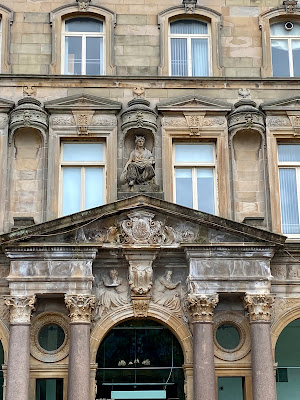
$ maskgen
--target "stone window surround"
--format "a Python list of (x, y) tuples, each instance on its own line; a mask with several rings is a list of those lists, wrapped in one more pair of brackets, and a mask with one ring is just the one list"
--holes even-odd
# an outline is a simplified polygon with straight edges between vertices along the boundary
[(1, 23), (0, 46), (0, 52), (1, 56), (0, 69), (1, 73), (8, 73), (11, 71), (10, 58), (10, 50), (9, 52), (11, 37), (11, 26), (13, 22), (14, 14), (10, 9), (5, 6), (0, 4), (0, 19)]
[(191, 14), (189, 13), (185, 13), (185, 7), (183, 5), (169, 8), (158, 14), (158, 23), (160, 30), (160, 65), (158, 69), (160, 76), (170, 76), (169, 65), (169, 30), (170, 22), (179, 19), (198, 19), (207, 22), (210, 27), (210, 32), (211, 38), (210, 43), (211, 47), (210, 52), (210, 74), (215, 77), (223, 75), (223, 71), (221, 57), (221, 49), (220, 30), (222, 27), (222, 15), (219, 13), (207, 7), (197, 6), (195, 8), (195, 12)]
[(295, 9), (294, 13), (287, 13), (285, 6), (279, 6), (281, 7), (274, 8), (269, 11), (262, 13), (259, 17), (259, 26), (261, 30), (262, 46), (262, 56), (261, 77), (264, 78), (273, 76), (272, 66), (271, 49), (271, 40), (270, 27), (273, 23), (282, 21), (300, 22), (299, 13), (300, 15), (300, 9), (298, 8)]
[(104, 21), (104, 33), (105, 37), (104, 46), (104, 70), (106, 75), (113, 75), (115, 72), (114, 49), (114, 29), (116, 22), (115, 13), (104, 7), (89, 5), (87, 12), (79, 12), (77, 4), (73, 4), (71, 5), (61, 6), (54, 10), (50, 14), (50, 23), (52, 27), (52, 57), (50, 69), (50, 74), (61, 74), (62, 68), (62, 35), (63, 21), (68, 18), (79, 17), (85, 17), (96, 18)]

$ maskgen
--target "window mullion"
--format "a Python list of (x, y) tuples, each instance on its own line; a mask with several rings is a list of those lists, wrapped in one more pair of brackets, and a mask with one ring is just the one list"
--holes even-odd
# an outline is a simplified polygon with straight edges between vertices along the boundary
[(288, 42), (288, 48), (289, 56), (290, 72), (290, 76), (293, 77), (294, 75), (293, 59), (292, 46), (292, 41), (289, 37)]
[(197, 178), (197, 168), (195, 167), (193, 167), (192, 172), (192, 178), (193, 196), (193, 207), (194, 209), (198, 209), (198, 198), (197, 193), (198, 195)]
[(81, 186), (80, 190), (81, 196), (81, 210), (85, 210), (86, 198), (86, 191), (85, 176), (86, 168), (82, 166), (81, 169)]
[(86, 35), (82, 35), (82, 75), (86, 75)]

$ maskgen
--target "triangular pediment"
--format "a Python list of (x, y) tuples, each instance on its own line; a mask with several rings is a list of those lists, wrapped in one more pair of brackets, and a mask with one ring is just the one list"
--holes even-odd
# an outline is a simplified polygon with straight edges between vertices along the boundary
[(278, 99), (274, 101), (262, 103), (259, 107), (264, 111), (295, 111), (299, 110), (300, 112), (300, 96), (295, 96), (297, 97), (293, 97), (282, 99)]
[(10, 111), (15, 105), (16, 104), (12, 101), (1, 98), (0, 99), (0, 112), (6, 113)]
[(86, 94), (77, 95), (61, 98), (49, 101), (44, 104), (45, 109), (46, 109), (50, 112), (57, 112), (81, 110), (106, 110), (119, 111), (122, 107), (122, 103), (118, 102), (102, 97)]
[(34, 243), (53, 244), (51, 243), (74, 245), (81, 244), (120, 247), (127, 245), (157, 245), (163, 247), (173, 247), (184, 246), (190, 243), (195, 244), (229, 244), (258, 243), (268, 245), (282, 245), (286, 238), (283, 236), (216, 216), (143, 195), (139, 195), (95, 208), (8, 233), (0, 236), (0, 242), (4, 247), (14, 245), (21, 242), (28, 244)]
[(158, 103), (157, 108), (158, 111), (214, 111), (228, 112), (232, 110), (232, 105), (229, 103), (221, 101), (217, 99), (202, 96), (194, 95), (189, 95), (185, 96), (171, 99)]

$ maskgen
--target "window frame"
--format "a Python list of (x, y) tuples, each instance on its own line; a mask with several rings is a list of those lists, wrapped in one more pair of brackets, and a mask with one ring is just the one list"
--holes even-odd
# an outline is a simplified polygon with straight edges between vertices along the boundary
[[(176, 77), (184, 77), (182, 76), (196, 77), (211, 76), (212, 74), (211, 39), (211, 27), (210, 22), (199, 18), (181, 18), (179, 19), (171, 20), (168, 25), (168, 49), (169, 71), (169, 76)], [(192, 38), (207, 39), (208, 45), (208, 75), (192, 75), (192, 53), (191, 44)], [(188, 71), (188, 75), (172, 75), (171, 44), (171, 40), (174, 38), (183, 38), (187, 40), (187, 53)], [(185, 21), (187, 20), (192, 20), (200, 22), (206, 23), (208, 34), (177, 34), (171, 33), (171, 23), (181, 21)]]
[[(63, 168), (66, 167), (74, 167), (81, 168), (80, 177), (80, 210), (76, 212), (81, 212), (86, 210), (85, 206), (86, 204), (85, 182), (86, 168), (93, 167), (98, 167), (103, 168), (103, 185), (102, 189), (103, 197), (103, 204), (99, 204), (99, 206), (106, 204), (107, 200), (107, 172), (106, 163), (107, 145), (105, 140), (61, 140), (60, 147), (60, 151), (59, 192), (59, 216), (65, 216), (70, 214), (63, 214), (63, 191), (64, 187)], [(103, 161), (91, 161), (87, 162), (81, 161), (63, 161), (63, 151), (65, 143), (81, 143), (96, 144), (100, 143), (103, 144)]]
[[(82, 16), (72, 16), (67, 18), (62, 21), (62, 30), (61, 53), (61, 71), (62, 75), (73, 75), (75, 74), (69, 74), (65, 72), (66, 62), (65, 55), (65, 44), (67, 36), (76, 37), (81, 37), (82, 49), (81, 70), (81, 74), (75, 75), (77, 76), (83, 75), (88, 76), (93, 76), (86, 74), (86, 41), (87, 37), (92, 37), (103, 38), (103, 56), (102, 65), (103, 73), (98, 76), (102, 76), (106, 74), (106, 34), (105, 36), (106, 29), (105, 20), (101, 18), (97, 18), (93, 16), (87, 16), (80, 15)], [(65, 27), (66, 22), (71, 20), (75, 18), (87, 18), (92, 20), (101, 21), (103, 24), (103, 28), (102, 32), (66, 32)]]
[[(218, 206), (218, 189), (217, 191), (218, 183), (217, 164), (216, 143), (212, 141), (181, 141), (173, 140), (172, 147), (172, 164), (173, 186), (173, 200), (177, 205), (176, 192), (176, 168), (187, 169), (192, 169), (192, 177), (193, 199), (193, 209), (200, 211), (198, 208), (197, 178), (197, 170), (205, 168), (211, 168), (213, 172), (214, 198), (214, 215), (218, 215), (219, 211)], [(206, 145), (211, 144), (213, 151), (213, 162), (179, 162), (179, 163), (175, 161), (176, 153), (176, 144), (201, 145)]]

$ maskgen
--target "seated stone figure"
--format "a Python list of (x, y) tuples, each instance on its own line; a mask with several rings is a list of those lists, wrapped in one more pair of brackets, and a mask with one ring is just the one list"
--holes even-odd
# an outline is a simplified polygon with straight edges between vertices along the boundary
[(145, 136), (136, 136), (135, 141), (135, 149), (132, 151), (128, 160), (121, 175), (121, 183), (127, 183), (131, 188), (135, 185), (147, 184), (155, 175), (154, 166), (155, 162), (154, 158), (152, 154), (149, 150), (145, 148)]

